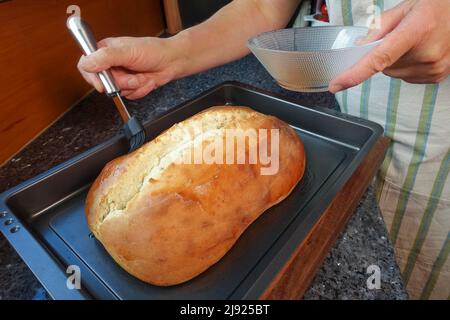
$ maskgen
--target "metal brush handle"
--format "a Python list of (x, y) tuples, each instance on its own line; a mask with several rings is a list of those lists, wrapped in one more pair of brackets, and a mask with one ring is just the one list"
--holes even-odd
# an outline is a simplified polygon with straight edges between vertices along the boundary
[[(97, 43), (93, 33), (90, 27), (84, 20), (77, 16), (70, 16), (67, 21), (67, 26), (68, 28), (86, 56), (91, 54), (97, 50)], [(106, 91), (109, 96), (116, 94), (120, 92), (114, 81), (111, 73), (108, 69), (99, 73), (97, 73)]]

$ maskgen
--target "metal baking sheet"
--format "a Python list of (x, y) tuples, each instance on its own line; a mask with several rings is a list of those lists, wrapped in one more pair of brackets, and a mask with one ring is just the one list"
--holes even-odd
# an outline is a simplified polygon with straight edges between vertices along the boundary
[[(382, 133), (382, 127), (369, 121), (343, 115), (330, 110), (308, 108), (279, 98), (255, 88), (234, 82), (226, 82), (206, 92), (200, 96), (171, 110), (159, 118), (144, 125), (148, 139), (152, 139), (169, 127), (210, 106), (227, 104), (248, 106), (259, 112), (274, 115), (290, 124), (303, 140), (306, 149), (307, 163), (305, 176), (287, 199), (268, 210), (248, 228), (233, 247), (219, 262), (197, 277), (183, 284), (169, 287), (160, 287), (147, 284), (131, 276), (117, 265), (95, 238), (91, 237), (84, 216), (84, 203), (89, 186), (106, 163), (127, 151), (127, 142), (123, 136), (119, 136), (1, 194), (0, 199), (0, 229), (54, 299), (251, 299), (258, 298), (292, 253), (309, 232), (329, 204), (370, 150)], [(67, 268), (70, 264), (80, 268), (82, 289), (69, 289), (66, 284), (68, 275)]]

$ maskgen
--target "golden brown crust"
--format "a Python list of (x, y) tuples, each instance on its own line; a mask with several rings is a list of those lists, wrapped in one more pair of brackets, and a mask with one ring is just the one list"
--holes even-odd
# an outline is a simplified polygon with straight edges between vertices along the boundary
[[(285, 123), (274, 117), (263, 115), (245, 107), (212, 107), (174, 126), (133, 153), (118, 158), (107, 164), (90, 189), (86, 204), (86, 213), (89, 226), (98, 239), (119, 265), (138, 278), (152, 284), (167, 286), (184, 282), (201, 273), (219, 260), (233, 245), (246, 228), (267, 209), (287, 197), (303, 175), (306, 162), (303, 145), (295, 132)], [(186, 132), (191, 132), (200, 125), (205, 130), (236, 128), (247, 129), (279, 129), (279, 169), (276, 175), (261, 175), (262, 163), (250, 164), (192, 164), (173, 163), (173, 159), (179, 157), (173, 150), (182, 150), (183, 144), (195, 138), (186, 138)], [(203, 146), (213, 143), (205, 139)]]

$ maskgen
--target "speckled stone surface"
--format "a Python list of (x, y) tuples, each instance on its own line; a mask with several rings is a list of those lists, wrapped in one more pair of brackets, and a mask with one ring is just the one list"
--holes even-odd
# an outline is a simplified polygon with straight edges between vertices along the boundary
[[(403, 299), (407, 297), (387, 234), (386, 229), (371, 190), (362, 199), (360, 206), (326, 259), (305, 297), (307, 299)], [(110, 138), (119, 132), (122, 125), (120, 118), (111, 101), (103, 95), (92, 93), (60, 119), (0, 169), (0, 193)], [(305, 105), (338, 108), (334, 97), (329, 93), (315, 94), (303, 94), (287, 91), (279, 87), (261, 66), (254, 57), (249, 56), (238, 61), (189, 77), (175, 81), (156, 90), (143, 99), (127, 102), (130, 111), (143, 121), (153, 119), (162, 113), (224, 81), (235, 80), (270, 91)], [(49, 299), (48, 295), (30, 271), (7, 242), (0, 234), (0, 299)], [(366, 283), (366, 267), (372, 264), (377, 264), (381, 268), (382, 281), (380, 290), (368, 290)]]
[[(320, 270), (317, 274), (309, 290), (303, 298), (308, 299), (383, 299), (398, 300), (408, 299), (400, 274), (398, 266), (395, 262), (394, 251), (387, 235), (386, 227), (376, 202), (373, 190), (371, 186), (362, 199), (354, 215), (325, 260)], [(367, 279), (373, 273), (367, 274), (367, 267), (372, 265), (379, 266), (381, 278), (379, 290), (367, 288)]]

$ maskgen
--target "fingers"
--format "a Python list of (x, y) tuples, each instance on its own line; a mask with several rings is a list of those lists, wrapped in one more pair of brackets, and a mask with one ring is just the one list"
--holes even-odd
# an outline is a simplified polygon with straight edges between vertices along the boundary
[[(121, 91), (126, 90), (133, 91), (137, 89), (143, 85), (147, 80), (144, 74), (134, 74), (129, 72), (122, 68), (113, 68), (110, 69), (116, 84), (121, 90)], [(96, 73), (87, 72), (82, 63), (83, 57), (79, 60), (78, 66), (77, 66), (81, 74), (86, 81), (93, 86), (94, 86), (97, 91), (102, 92), (104, 91), (104, 88)]]
[(363, 45), (381, 39), (395, 28), (407, 14), (411, 7), (410, 1), (402, 2), (402, 3), (391, 9), (384, 12), (379, 16), (374, 18), (367, 36), (359, 41), (358, 44)]
[(120, 96), (126, 97), (132, 94), (135, 90), (122, 90), (120, 94), (122, 95)]
[(112, 73), (114, 78), (117, 85), (121, 91), (121, 95), (131, 100), (141, 98), (146, 95), (157, 87), (155, 79), (149, 75), (139, 73), (137, 74), (131, 74), (123, 69), (112, 69)]
[(383, 42), (365, 56), (354, 66), (340, 75), (331, 82), (329, 86), (329, 91), (333, 93), (358, 85), (375, 74), (384, 70), (392, 65), (415, 45), (418, 37), (412, 31), (418, 28), (405, 19), (397, 28), (386, 36)]
[(107, 69), (111, 70), (113, 76), (117, 86), (123, 91), (125, 90), (131, 94), (136, 92), (136, 90), (146, 85), (148, 80), (144, 74), (135, 73), (132, 68), (135, 61), (136, 49), (136, 43), (143, 41), (136, 38), (122, 37), (116, 38), (107, 38), (98, 42), (98, 50), (90, 55), (81, 57), (78, 64), (78, 69), (86, 81), (95, 87), (98, 92), (104, 92), (103, 86), (96, 74)]
[(427, 84), (440, 83), (448, 77), (450, 67), (447, 66), (449, 65), (444, 59), (438, 63), (413, 64), (405, 66), (399, 67), (395, 64), (391, 67), (384, 70), (383, 73), (391, 77), (398, 78), (410, 83), (423, 84)]
[(85, 71), (81, 68), (80, 63), (80, 61), (77, 65), (77, 67), (79, 71), (85, 80), (87, 82), (90, 84), (100, 93), (104, 91), (103, 85), (101, 83), (97, 75), (92, 73), (89, 73)]
[(379, 25), (375, 24), (374, 28), (371, 29), (367, 38), (360, 41), (359, 44), (363, 44), (378, 40), (384, 37), (384, 41), (364, 57), (353, 67), (340, 75), (331, 82), (329, 86), (329, 91), (333, 93), (355, 86), (363, 82), (375, 74), (384, 70), (393, 64), (413, 47), (416, 41), (415, 36), (411, 31), (418, 28), (405, 17), (410, 11), (414, 3), (414, 0), (410, 0), (404, 2), (393, 8), (384, 12), (379, 19)]
[(145, 75), (143, 74), (130, 73), (130, 72), (122, 68), (114, 68), (110, 70), (112, 74), (116, 84), (120, 89), (121, 91), (126, 90), (135, 90), (142, 86), (147, 80)]
[(132, 51), (124, 47), (102, 47), (93, 53), (87, 56), (83, 56), (80, 60), (79, 64), (80, 68), (86, 72), (91, 73), (97, 73), (116, 66), (121, 66), (125, 67), (129, 66), (132, 59), (131, 54)]
[(112, 47), (117, 46), (117, 42), (113, 40), (116, 38), (105, 38), (101, 40), (97, 43), (97, 48), (110, 47)]
[(155, 81), (153, 79), (149, 79), (144, 86), (141, 87), (134, 91), (127, 92), (129, 91), (122, 92), (122, 95), (126, 97), (127, 99), (132, 100), (141, 98), (145, 96), (150, 92), (157, 88)]
[(132, 37), (108, 37), (110, 38), (105, 38), (98, 42), (97, 45), (98, 48), (107, 47), (121, 47), (126, 45), (130, 46), (136, 43), (139, 39)]
[[(125, 70), (121, 69), (112, 69), (111, 71), (114, 79), (121, 92), (121, 95), (131, 100), (141, 98), (146, 95), (153, 90), (157, 88), (155, 80), (148, 77), (143, 74), (128, 74)], [(80, 70), (83, 77), (87, 82), (94, 86), (97, 91), (101, 93), (105, 90), (97, 75), (92, 73), (88, 73), (82, 70)]]

